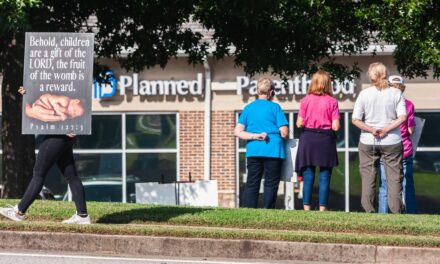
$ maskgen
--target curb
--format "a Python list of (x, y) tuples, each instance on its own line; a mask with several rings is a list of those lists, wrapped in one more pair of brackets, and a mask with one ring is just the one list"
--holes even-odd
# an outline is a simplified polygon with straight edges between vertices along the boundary
[(0, 249), (62, 251), (101, 254), (144, 256), (190, 257), (211, 258), (227, 258), (269, 260), (293, 260), (348, 263), (440, 263), (440, 249), (434, 248), (418, 248), (363, 245), (314, 243), (300, 242), (267, 241), (249, 240), (236, 240), (192, 238), (162, 237), (88, 234), (68, 233), (0, 231)]

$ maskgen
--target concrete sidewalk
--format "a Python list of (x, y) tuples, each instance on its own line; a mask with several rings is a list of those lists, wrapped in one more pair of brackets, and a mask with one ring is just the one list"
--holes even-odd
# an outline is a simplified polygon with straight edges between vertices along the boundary
[(156, 237), (141, 236), (105, 235), (67, 233), (0, 231), (0, 248), (7, 250), (38, 250), (76, 252), (98, 254), (134, 256), (200, 257), (205, 258), (228, 258), (266, 260), (294, 260), (345, 263), (440, 263), (440, 249), (434, 248), (419, 248), (397, 247), (365, 245), (334, 244), (295, 242), (269, 241), (245, 240), (208, 239), (196, 238)]

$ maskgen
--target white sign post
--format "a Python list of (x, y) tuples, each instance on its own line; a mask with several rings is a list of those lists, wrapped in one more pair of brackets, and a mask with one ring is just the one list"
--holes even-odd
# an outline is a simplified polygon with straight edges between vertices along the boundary
[(412, 135), (411, 134), (411, 139), (413, 147), (413, 157), (415, 157), (416, 151), (420, 140), (424, 125), (425, 121), (426, 120), (418, 117), (416, 117), (414, 118), (415, 124), (415, 129)]
[(294, 199), (295, 201), (294, 192), (294, 183), (297, 182), (297, 175), (295, 171), (295, 163), (298, 143), (298, 139), (288, 139), (285, 143), (286, 157), (284, 160), (281, 175), (281, 180), (285, 182), (285, 210), (294, 210)]

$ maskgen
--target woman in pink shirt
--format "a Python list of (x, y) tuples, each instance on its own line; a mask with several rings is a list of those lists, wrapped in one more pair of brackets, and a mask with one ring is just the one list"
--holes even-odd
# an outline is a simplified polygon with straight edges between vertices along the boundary
[[(403, 150), (403, 180), (402, 184), (403, 190), (402, 194), (404, 207), (406, 213), (413, 214), (417, 214), (417, 206), (413, 175), (413, 145), (410, 137), (413, 133), (415, 127), (415, 123), (414, 119), (415, 115), (414, 106), (412, 102), (405, 98), (405, 102), (407, 114), (407, 120), (400, 125), (400, 130), (402, 138)], [(383, 163), (381, 161), (381, 182), (379, 192), (379, 204), (378, 213), (388, 213), (387, 194), (387, 186), (386, 175)], [(389, 77), (390, 86), (400, 89), (403, 93), (406, 87), (402, 77), (397, 75), (394, 75)]]
[(311, 210), (311, 200), (316, 168), (319, 165), (319, 201), (320, 211), (327, 210), (331, 174), (332, 168), (338, 165), (338, 160), (336, 146), (336, 136), (334, 132), (340, 129), (340, 114), (337, 100), (332, 95), (332, 88), (330, 75), (324, 71), (320, 70), (313, 75), (307, 96), (302, 99), (300, 103), (300, 107), (296, 124), (298, 128), (304, 128), (300, 137), (295, 169), (299, 175), (302, 175), (304, 183), (303, 190), (303, 202), (304, 210)]

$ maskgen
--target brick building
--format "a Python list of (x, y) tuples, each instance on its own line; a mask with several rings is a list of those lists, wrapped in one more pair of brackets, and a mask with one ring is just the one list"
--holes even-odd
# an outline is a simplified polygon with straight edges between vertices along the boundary
[[(74, 150), (79, 171), (84, 183), (88, 200), (136, 202), (135, 183), (151, 182), (170, 183), (190, 180), (217, 180), (218, 205), (222, 207), (239, 207), (240, 195), (246, 179), (245, 144), (234, 137), (233, 131), (238, 115), (245, 105), (255, 99), (255, 80), (262, 76), (247, 77), (241, 68), (235, 67), (232, 58), (217, 60), (210, 58), (203, 64), (193, 66), (188, 64), (183, 56), (170, 61), (166, 68), (151, 68), (139, 73), (127, 72), (119, 67), (117, 63), (111, 60), (100, 61), (110, 67), (118, 81), (117, 87), (94, 87), (92, 136), (79, 136), (78, 143)], [(339, 62), (350, 64), (357, 61), (363, 72), (361, 78), (352, 82), (347, 81), (334, 84), (335, 96), (339, 101), (341, 113), (342, 128), (338, 135), (338, 149), (340, 164), (334, 171), (331, 183), (330, 210), (358, 210), (360, 189), (357, 146), (360, 131), (351, 125), (351, 112), (357, 95), (361, 89), (368, 86), (366, 71), (371, 62), (380, 61), (387, 65), (391, 74), (398, 74), (390, 52), (384, 51), (375, 56), (336, 57)], [(432, 204), (440, 201), (438, 192), (430, 189), (435, 188), (440, 175), (440, 143), (437, 138), (440, 121), (440, 85), (438, 81), (429, 78), (408, 80), (405, 94), (416, 106), (417, 115), (427, 120), (415, 161), (415, 179), (420, 199)], [(306, 94), (309, 76), (294, 76), (284, 85), (278, 76), (266, 76), (275, 80), (276, 92), (275, 101), (279, 103), (285, 112), (290, 123), (291, 137), (297, 137), (298, 133), (293, 127), (300, 99)], [(67, 186), (59, 172), (53, 168), (46, 184), (58, 199), (69, 199)], [(278, 207), (283, 207), (283, 193), (293, 186), (281, 183), (280, 196)]]

